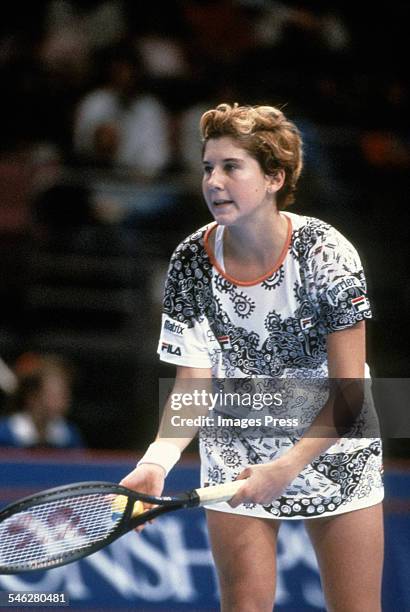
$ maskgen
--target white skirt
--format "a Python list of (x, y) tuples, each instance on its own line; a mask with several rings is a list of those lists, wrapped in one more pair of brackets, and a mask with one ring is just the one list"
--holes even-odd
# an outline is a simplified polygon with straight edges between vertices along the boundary
[[(382, 446), (380, 438), (344, 439), (337, 442), (305, 468), (301, 473), (287, 488), (281, 497), (264, 506), (248, 502), (232, 509), (226, 502), (205, 506), (212, 510), (257, 517), (289, 520), (314, 518), (339, 514), (374, 505), (382, 501), (384, 494), (382, 475)], [(239, 428), (231, 427), (205, 427), (200, 430), (201, 479), (202, 486), (210, 486), (227, 482), (235, 479), (245, 467), (252, 465), (273, 461), (288, 451), (295, 442), (285, 437), (273, 437), (250, 435)]]

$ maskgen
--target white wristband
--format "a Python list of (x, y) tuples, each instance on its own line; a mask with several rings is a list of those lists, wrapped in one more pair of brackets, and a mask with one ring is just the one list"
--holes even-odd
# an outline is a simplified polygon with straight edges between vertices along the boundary
[(137, 465), (140, 465), (146, 463), (152, 463), (161, 466), (165, 472), (166, 477), (170, 471), (178, 461), (180, 459), (181, 453), (178, 447), (171, 443), (163, 441), (156, 441), (150, 445), (144, 455), (139, 461)]

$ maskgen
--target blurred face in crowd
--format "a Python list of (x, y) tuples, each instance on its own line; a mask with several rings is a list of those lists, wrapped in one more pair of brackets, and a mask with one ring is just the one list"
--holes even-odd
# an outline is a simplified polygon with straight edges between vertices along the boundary
[(41, 391), (42, 403), (50, 415), (61, 416), (65, 415), (69, 408), (71, 399), (70, 389), (66, 377), (57, 372), (50, 373), (44, 378)]
[(71, 395), (69, 383), (67, 377), (57, 370), (45, 373), (38, 388), (26, 397), (26, 409), (32, 414), (34, 418), (43, 419), (51, 419), (65, 416), (69, 409), (71, 400)]

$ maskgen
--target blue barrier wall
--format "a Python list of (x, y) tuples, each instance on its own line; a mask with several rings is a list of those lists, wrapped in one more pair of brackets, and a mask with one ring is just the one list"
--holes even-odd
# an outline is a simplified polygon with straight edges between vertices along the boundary
[[(179, 511), (161, 518), (147, 527), (141, 535), (128, 534), (108, 547), (78, 562), (53, 570), (15, 575), (0, 575), (0, 591), (36, 590), (50, 592), (66, 592), (70, 601), (70, 609), (127, 610), (218, 611), (218, 589), (207, 538), (204, 514), (201, 509), (187, 511)], [(41, 489), (77, 481), (96, 480), (118, 482), (134, 465), (134, 457), (128, 455), (76, 453), (48, 454), (0, 451), (0, 506)], [(410, 525), (410, 470), (390, 467), (386, 474), (386, 558), (384, 582), (384, 612), (410, 612), (410, 549), (409, 545)], [(303, 610), (320, 612), (324, 607), (315, 557), (301, 522), (282, 522), (279, 539), (277, 606), (279, 612)], [(196, 461), (187, 460), (171, 473), (167, 481), (167, 492), (176, 492), (198, 486), (199, 470)]]

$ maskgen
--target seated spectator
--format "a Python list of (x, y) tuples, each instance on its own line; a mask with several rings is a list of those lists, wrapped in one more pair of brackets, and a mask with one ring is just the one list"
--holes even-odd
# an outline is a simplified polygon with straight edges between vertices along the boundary
[(165, 169), (170, 157), (169, 128), (167, 112), (161, 102), (153, 95), (141, 90), (140, 69), (133, 53), (116, 47), (103, 62), (103, 67), (107, 73), (103, 86), (93, 90), (84, 97), (78, 105), (74, 124), (73, 144), (75, 153), (80, 160), (89, 164), (114, 168), (124, 168), (142, 176), (150, 178), (155, 176)]
[(28, 353), (21, 356), (17, 362), (15, 369), (17, 377), (17, 386), (15, 390), (10, 396), (10, 414), (0, 419), (0, 446), (24, 448), (80, 448), (84, 446), (82, 436), (77, 427), (66, 418), (71, 405), (71, 395), (72, 375), (69, 367), (62, 358), (52, 355), (42, 356)]

